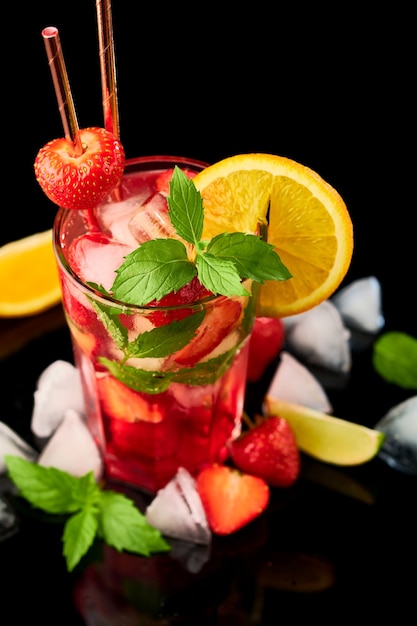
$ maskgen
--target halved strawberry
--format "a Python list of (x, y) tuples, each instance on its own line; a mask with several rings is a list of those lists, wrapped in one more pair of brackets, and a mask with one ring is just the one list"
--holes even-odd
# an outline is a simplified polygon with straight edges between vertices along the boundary
[[(172, 176), (174, 172), (174, 168), (163, 171), (157, 178), (155, 182), (155, 186), (157, 191), (166, 195), (169, 195), (170, 191), (170, 188), (169, 184), (171, 180)], [(184, 168), (180, 168), (183, 172), (188, 178), (192, 178), (196, 175), (195, 171)]]
[(99, 398), (103, 411), (111, 418), (122, 420), (129, 422), (145, 421), (155, 423), (160, 422), (164, 417), (158, 410), (154, 410), (154, 405), (146, 399), (142, 397), (140, 393), (131, 389), (110, 375), (97, 378), (97, 387)]
[(255, 382), (259, 381), (265, 372), (268, 366), (279, 354), (284, 345), (285, 337), (285, 329), (284, 324), (281, 319), (258, 317), (255, 321), (249, 344), (249, 351), (247, 377), (248, 382)]
[(271, 486), (284, 487), (290, 487), (297, 479), (300, 472), (300, 454), (294, 433), (289, 423), (278, 415), (265, 418), (229, 444), (230, 455), (236, 467), (243, 471), (262, 478)]
[(268, 485), (262, 478), (243, 473), (236, 469), (223, 465), (213, 464), (205, 467), (196, 477), (197, 489), (206, 514), (208, 523), (213, 533), (220, 535), (227, 535), (238, 530), (259, 516), (266, 508), (269, 502), (270, 492)]
[(217, 302), (210, 308), (207, 311), (203, 321), (198, 328), (196, 333), (192, 340), (183, 348), (174, 354), (171, 358), (177, 364), (187, 367), (191, 367), (197, 363), (204, 357), (214, 350), (220, 343), (232, 330), (241, 315), (242, 307), (238, 301), (224, 298), (223, 301)]
[(121, 143), (114, 135), (103, 128), (91, 127), (79, 131), (83, 151), (81, 155), (77, 156), (73, 144), (65, 138), (54, 139), (41, 148), (36, 157), (34, 166), (36, 178), (47, 197), (56, 204), (67, 209), (92, 209), (105, 199), (110, 192), (118, 185), (123, 175), (125, 159), (124, 149)]

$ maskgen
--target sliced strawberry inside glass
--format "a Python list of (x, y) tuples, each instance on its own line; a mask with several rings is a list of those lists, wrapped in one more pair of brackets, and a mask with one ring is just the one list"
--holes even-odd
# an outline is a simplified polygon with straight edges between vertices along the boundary
[(202, 323), (199, 327), (194, 337), (187, 345), (172, 356), (173, 362), (181, 366), (190, 367), (196, 364), (204, 357), (212, 352), (228, 335), (233, 329), (240, 317), (242, 309), (241, 304), (237, 301), (224, 298), (223, 301), (218, 301), (214, 303), (212, 308), (208, 309)]
[[(156, 190), (166, 195), (169, 195), (170, 191), (169, 184), (172, 178), (174, 172), (174, 168), (166, 170), (159, 175), (156, 180), (155, 183)], [(192, 170), (185, 168), (181, 168), (182, 172), (189, 178), (193, 178), (196, 174), (196, 172)]]
[(143, 421), (157, 423), (163, 419), (163, 415), (156, 405), (149, 401), (149, 397), (145, 394), (146, 397), (128, 387), (110, 375), (97, 378), (97, 388), (100, 402), (103, 412), (110, 418), (117, 419), (132, 423)]
[[(152, 301), (148, 306), (162, 307), (184, 307), (184, 305), (196, 303), (214, 294), (203, 286), (195, 275), (191, 282), (186, 284), (176, 292), (171, 292), (158, 301)], [(194, 312), (191, 308), (181, 308), (176, 310), (157, 310), (150, 314), (149, 320), (156, 326), (161, 326), (169, 323), (175, 320), (181, 320)]]

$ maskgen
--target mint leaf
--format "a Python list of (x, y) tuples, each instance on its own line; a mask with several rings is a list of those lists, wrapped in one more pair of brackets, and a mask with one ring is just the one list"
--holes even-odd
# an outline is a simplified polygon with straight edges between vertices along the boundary
[(162, 393), (167, 390), (171, 382), (175, 382), (190, 385), (207, 385), (215, 383), (230, 365), (233, 358), (236, 353), (237, 347), (212, 359), (199, 363), (192, 367), (188, 367), (174, 370), (160, 371), (153, 371), (143, 370), (136, 367), (121, 364), (120, 362), (111, 360), (105, 357), (99, 357), (99, 362), (106, 367), (114, 377), (127, 386), (135, 391), (150, 394), (157, 394)]
[(206, 251), (214, 256), (232, 261), (241, 277), (253, 279), (258, 282), (262, 283), (266, 280), (286, 280), (291, 278), (291, 274), (282, 262), (278, 254), (274, 251), (274, 247), (261, 239), (257, 236), (238, 232), (232, 233), (224, 233), (216, 236), (209, 243)]
[(170, 323), (142, 333), (135, 340), (128, 344), (127, 349), (127, 353), (129, 357), (144, 358), (148, 357), (159, 358), (168, 356), (188, 344), (195, 335), (197, 330), (205, 316), (205, 311), (199, 311), (180, 320), (175, 320)]
[(80, 508), (81, 495), (83, 488), (79, 483), (80, 479), (72, 476), (56, 468), (48, 468), (38, 465), (16, 456), (6, 455), (5, 461), (10, 477), (23, 497), (34, 506), (52, 514), (65, 514), (73, 512)]
[(205, 287), (214, 293), (227, 296), (238, 295), (246, 296), (251, 294), (243, 287), (240, 278), (233, 261), (220, 258), (205, 252), (201, 252), (196, 259), (196, 265), (198, 274), (198, 278)]
[(380, 376), (384, 378), (387, 382), (395, 384), (405, 389), (410, 389), (417, 390), (417, 339), (403, 332), (392, 331), (382, 335), (374, 342), (372, 359), (374, 368)]
[(178, 291), (181, 287), (190, 282), (196, 273), (195, 265), (188, 259), (186, 248), (183, 243), (176, 239), (167, 238), (151, 240), (144, 243), (138, 248), (126, 256), (124, 263), (116, 271), (116, 276), (112, 289), (114, 298), (133, 305), (142, 306), (159, 299), (173, 291)]
[(67, 570), (72, 571), (79, 561), (86, 553), (91, 546), (97, 533), (98, 523), (98, 511), (91, 507), (86, 506), (77, 513), (71, 516), (65, 523), (63, 537), (63, 554), (66, 560)]
[(130, 388), (135, 391), (151, 394), (157, 394), (162, 393), (167, 390), (171, 381), (171, 377), (168, 373), (157, 371), (151, 371), (140, 369), (136, 367), (122, 364), (120, 362), (111, 360), (102, 356), (97, 359), (103, 365), (104, 365), (113, 376), (115, 378)]
[(225, 233), (216, 237), (211, 241), (202, 241), (204, 214), (202, 198), (193, 181), (186, 176), (179, 167), (175, 166), (170, 185), (170, 194), (167, 199), (169, 211), (169, 216), (178, 236), (190, 245), (188, 251), (183, 242), (173, 238), (156, 239), (142, 243), (137, 250), (130, 253), (117, 271), (111, 291), (115, 299), (134, 305), (142, 306), (161, 299), (172, 292), (176, 293), (182, 287), (193, 279), (197, 272), (200, 282), (215, 294), (230, 295), (249, 295), (242, 285), (242, 280), (248, 278), (260, 283), (266, 280), (286, 280), (292, 276), (272, 246), (259, 237), (242, 233)]
[(44, 467), (16, 456), (5, 455), (4, 459), (10, 477), (17, 487), (20, 495), (29, 501), (32, 505), (49, 513), (69, 514), (64, 527), (63, 540), (63, 554), (66, 560), (68, 572), (72, 570), (92, 544), (97, 534), (112, 546), (147, 556), (153, 552), (167, 551), (171, 548), (165, 541), (159, 531), (149, 525), (143, 515), (136, 509), (132, 500), (110, 490), (102, 490), (96, 483), (92, 471), (81, 477), (75, 477), (54, 467)]
[(126, 550), (148, 556), (153, 552), (167, 551), (169, 546), (158, 531), (149, 525), (144, 517), (134, 505), (133, 501), (129, 499), (122, 494), (111, 491), (103, 491), (101, 501), (100, 536), (102, 536), (108, 545), (115, 547), (118, 551)]
[(89, 299), (96, 313), (98, 318), (112, 337), (118, 347), (123, 350), (128, 342), (128, 330), (120, 321), (119, 312), (112, 307), (109, 307), (89, 297)]
[(178, 235), (190, 243), (197, 245), (201, 238), (203, 229), (203, 220), (204, 216), (202, 200), (201, 196), (191, 179), (190, 180), (178, 166), (175, 166), (173, 175), (170, 184), (170, 194), (167, 199), (169, 208), (169, 215), (172, 223)]

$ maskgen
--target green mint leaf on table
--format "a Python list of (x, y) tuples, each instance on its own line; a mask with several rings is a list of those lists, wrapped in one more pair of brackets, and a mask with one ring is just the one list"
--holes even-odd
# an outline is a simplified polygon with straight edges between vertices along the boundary
[(88, 491), (84, 484), (88, 479), (78, 479), (56, 468), (49, 468), (47, 472), (42, 466), (30, 463), (18, 457), (6, 456), (5, 460), (11, 478), (18, 488), (22, 496), (34, 506), (52, 514), (67, 514), (78, 510), (84, 493)]
[(92, 471), (79, 478), (52, 467), (44, 467), (16, 456), (5, 455), (5, 461), (9, 476), (18, 489), (20, 495), (35, 507), (50, 513), (68, 514), (63, 533), (63, 551), (68, 571), (72, 571), (91, 546), (96, 535), (118, 550), (125, 550), (147, 556), (154, 552), (164, 552), (171, 549), (158, 530), (150, 526), (131, 500), (121, 494), (108, 490), (101, 489), (96, 483)]
[(146, 556), (150, 556), (151, 553), (161, 551), (161, 545), (166, 549), (169, 544), (162, 543), (160, 532), (148, 524), (145, 518), (134, 505), (133, 501), (122, 494), (111, 491), (102, 491), (100, 506), (101, 510), (99, 534), (107, 544), (114, 547), (119, 551), (126, 550)]
[(204, 221), (204, 211), (202, 199), (193, 182), (176, 165), (170, 184), (170, 194), (168, 198), (169, 216), (177, 234), (186, 242), (191, 244), (194, 259), (190, 260), (185, 244), (180, 240), (171, 238), (146, 241), (127, 256), (123, 264), (118, 269), (111, 291), (115, 299), (139, 306), (147, 305), (154, 300), (159, 300), (170, 292), (176, 292), (183, 286), (191, 281), (196, 274), (202, 284), (216, 295), (247, 295), (247, 291), (241, 286), (241, 281), (248, 278), (262, 283), (266, 280), (286, 280), (292, 276), (283, 264), (271, 245), (254, 235), (247, 235), (243, 233), (231, 233), (217, 236), (210, 241), (201, 241)]
[(403, 388), (417, 390), (417, 339), (403, 332), (391, 331), (380, 336), (375, 342), (373, 348), (373, 365), (377, 373), (387, 381)]
[(72, 515), (65, 523), (63, 535), (63, 552), (66, 562), (68, 571), (72, 571), (91, 546), (97, 533), (98, 525), (98, 512), (91, 506), (86, 506)]

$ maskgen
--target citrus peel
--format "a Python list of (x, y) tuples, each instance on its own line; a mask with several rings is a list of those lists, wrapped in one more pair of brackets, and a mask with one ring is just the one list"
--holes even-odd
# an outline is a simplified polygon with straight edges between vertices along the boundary
[(203, 199), (205, 214), (203, 238), (209, 239), (223, 232), (238, 231), (252, 233), (257, 232), (260, 226), (266, 226), (267, 238), (291, 273), (293, 278), (283, 281), (266, 281), (261, 287), (257, 315), (268, 317), (284, 317), (300, 313), (313, 307), (330, 297), (341, 283), (349, 268), (353, 250), (353, 230), (350, 215), (340, 194), (317, 173), (308, 167), (285, 157), (259, 153), (251, 153), (229, 157), (206, 168), (194, 177), (194, 182)]

